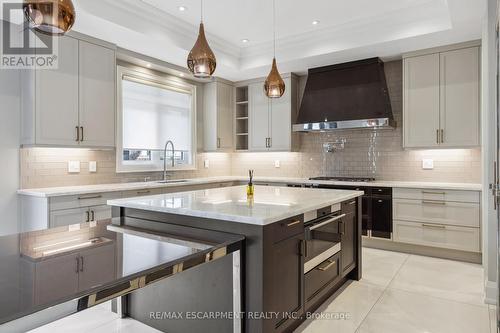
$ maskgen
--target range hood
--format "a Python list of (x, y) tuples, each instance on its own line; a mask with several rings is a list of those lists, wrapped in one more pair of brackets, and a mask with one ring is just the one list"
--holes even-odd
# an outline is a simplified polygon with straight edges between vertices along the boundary
[(363, 128), (391, 128), (395, 126), (385, 75), (383, 62), (378, 57), (363, 60), (312, 69), (308, 70), (308, 77), (297, 121), (292, 130), (298, 132), (323, 131), (342, 129)]

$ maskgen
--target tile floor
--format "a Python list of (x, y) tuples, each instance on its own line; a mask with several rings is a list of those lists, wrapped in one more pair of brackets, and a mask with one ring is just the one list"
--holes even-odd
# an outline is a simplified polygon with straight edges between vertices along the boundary
[[(482, 302), (483, 274), (481, 266), (460, 262), (365, 248), (363, 248), (363, 280), (348, 284), (317, 311), (326, 317), (334, 317), (338, 315), (347, 315), (346, 319), (309, 319), (297, 329), (295, 333), (320, 333), (324, 332), (351, 333), (496, 333), (496, 314), (495, 307), (486, 305)], [(110, 313), (109, 306), (99, 306), (31, 331), (31, 333), (86, 333), (91, 332), (106, 333), (110, 332), (123, 333), (152, 333), (158, 331), (131, 319), (120, 319), (114, 314)]]

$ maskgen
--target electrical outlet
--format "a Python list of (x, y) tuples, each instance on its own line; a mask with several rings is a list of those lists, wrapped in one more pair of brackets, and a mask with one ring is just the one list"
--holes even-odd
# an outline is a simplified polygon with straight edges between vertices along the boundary
[(205, 169), (209, 169), (210, 165), (210, 163), (208, 159), (204, 160), (204, 167)]
[(430, 170), (434, 169), (434, 163), (433, 159), (423, 159), (422, 162), (422, 169), (426, 170)]
[(95, 161), (90, 161), (89, 164), (89, 172), (92, 173), (96, 173), (97, 171), (97, 162)]
[(68, 172), (71, 173), (79, 173), (80, 171), (80, 161), (68, 161)]
[(280, 160), (275, 160), (274, 164), (275, 168), (280, 168)]

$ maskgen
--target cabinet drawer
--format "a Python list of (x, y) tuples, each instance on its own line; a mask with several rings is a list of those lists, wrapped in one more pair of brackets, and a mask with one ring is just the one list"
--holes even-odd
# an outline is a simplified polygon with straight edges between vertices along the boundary
[(445, 201), (463, 202), (472, 203), (480, 203), (480, 193), (476, 191), (443, 190), (418, 189), (400, 188), (395, 188), (393, 192), (393, 198), (402, 199), (430, 200)]
[(392, 195), (392, 188), (386, 188), (382, 187), (382, 188), (373, 187), (372, 189), (371, 187), (371, 195), (375, 195), (373, 196), (380, 195)]
[(273, 239), (274, 243), (281, 241), (296, 235), (304, 232), (304, 220), (303, 215), (300, 215), (281, 221), (272, 224), (273, 235)]
[(404, 243), (436, 247), (473, 252), (481, 252), (480, 247), (480, 228), (475, 228), (451, 226), (400, 221), (394, 221), (394, 241)]
[(121, 197), (120, 192), (109, 192), (107, 193), (100, 193), (80, 195), (56, 197), (50, 198), (49, 204), (50, 206), (50, 211), (78, 208), (84, 207), (106, 205), (108, 200), (116, 199)]
[(338, 277), (339, 277), (340, 273), (339, 255), (335, 255), (325, 261), (310, 271), (305, 275), (304, 287), (305, 291), (305, 296), (306, 302), (310, 301), (312, 298), (333, 280)]
[(451, 202), (437, 201), (421, 200), (393, 199), (393, 214), (395, 220), (415, 221), (427, 223), (434, 223), (461, 226), (476, 227), (480, 227), (480, 208), (479, 204), (469, 203)]
[(126, 198), (135, 197), (145, 196), (161, 194), (163, 193), (163, 189), (157, 188), (155, 189), (145, 189), (128, 191), (122, 192), (122, 198)]

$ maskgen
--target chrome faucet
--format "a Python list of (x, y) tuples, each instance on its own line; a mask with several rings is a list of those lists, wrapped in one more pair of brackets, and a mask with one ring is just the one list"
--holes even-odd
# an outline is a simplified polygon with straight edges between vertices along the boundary
[(172, 168), (174, 167), (175, 163), (175, 156), (174, 158), (175, 150), (174, 145), (172, 141), (170, 140), (168, 140), (165, 145), (164, 149), (164, 153), (163, 158), (164, 162), (163, 181), (167, 181), (167, 165), (166, 161), (167, 153), (167, 148), (170, 143), (172, 147), (172, 151), (171, 164)]

